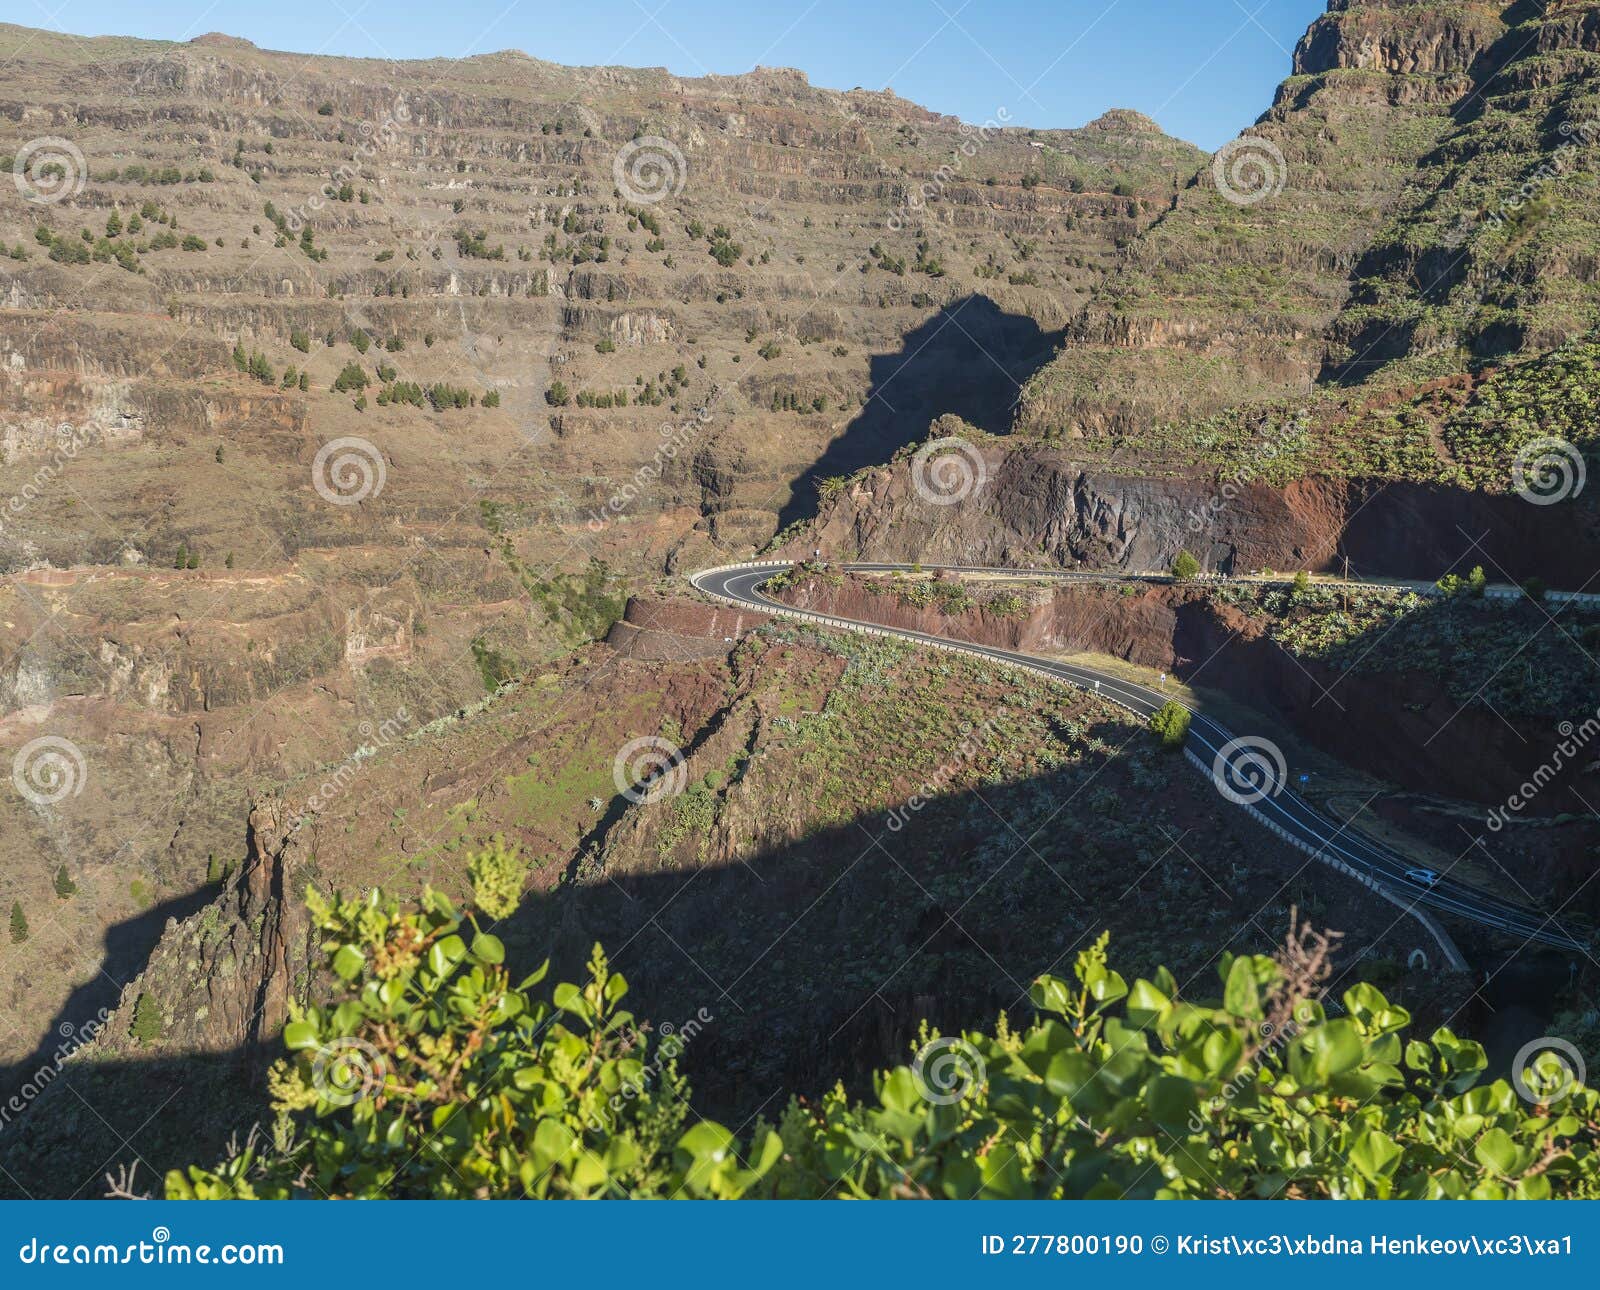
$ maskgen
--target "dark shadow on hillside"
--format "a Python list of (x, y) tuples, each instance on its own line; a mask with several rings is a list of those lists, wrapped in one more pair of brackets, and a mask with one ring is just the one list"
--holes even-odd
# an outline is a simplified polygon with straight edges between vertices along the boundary
[(103, 938), (104, 951), (99, 971), (88, 981), (76, 987), (42, 1034), (37, 1049), (27, 1058), (11, 1067), (0, 1067), (0, 1101), (50, 1063), (61, 1050), (75, 1048), (74, 1038), (87, 1026), (98, 1024), (103, 1013), (108, 1014), (118, 1005), (123, 984), (140, 975), (169, 920), (183, 921), (217, 896), (220, 886), (211, 884), (153, 906), (138, 915), (109, 927)]
[[(1125, 720), (1091, 722), (1080, 734), (1108, 749), (1071, 768), (938, 797), (891, 829), (885, 817), (858, 817), (758, 851), (749, 864), (607, 874), (533, 897), (501, 928), (513, 965), (530, 967), (549, 955), (555, 979), (578, 979), (593, 943), (602, 943), (632, 986), (628, 1006), (659, 1030), (668, 1023), (688, 1037), (681, 1060), (699, 1111), (745, 1129), (754, 1115), (776, 1119), (791, 1096), (820, 1097), (840, 1078), (856, 1093), (869, 1091), (872, 1070), (907, 1059), (922, 1018), (948, 1032), (1028, 1016), (1027, 984), (1044, 971), (1070, 975), (1074, 954), (1110, 928), (1115, 963), (1129, 977), (1166, 961), (1200, 993), (1216, 994), (1215, 959), (1224, 949), (1266, 951), (1288, 902), (1315, 912), (1324, 923), (1349, 924), (1352, 897), (1326, 874), (1305, 874), (1262, 833), (1244, 878), (1232, 829), (1217, 825), (1215, 795), (1205, 779), (1174, 758), (1159, 818), (1189, 832), (1180, 858), (1138, 797), (1134, 766), (1115, 751), (1135, 733)], [(264, 1118), (263, 1071), (271, 1051), (68, 1065), (0, 1136), (0, 1194), (69, 1195), (83, 1184), (97, 1196), (105, 1169), (136, 1152), (148, 1163), (147, 1186), (176, 1164), (214, 1160), (228, 1138)], [(1023, 844), (996, 816), (1044, 822)], [(1352, 957), (1369, 943), (1352, 935)]]
[(282, 1051), (275, 1040), (268, 1051), (256, 1049), (131, 1061), (71, 1062), (30, 1086), (5, 1105), (0, 1130), (0, 1199), (103, 1199), (108, 1195), (107, 1176), (126, 1164), (136, 1166), (136, 1187), (159, 1197), (165, 1171), (191, 1164), (212, 1165), (224, 1154), (231, 1138), (243, 1143), (254, 1125), (270, 1125), (271, 1117), (263, 1071)]
[[(1295, 654), (1268, 633), (1240, 633), (1205, 601), (1190, 601), (1175, 611), (1174, 674), (1221, 691), (1261, 713), (1270, 714), (1341, 762), (1404, 789), (1482, 806), (1468, 818), (1483, 833), (1487, 808), (1504, 805), (1514, 793), (1529, 799), (1519, 814), (1525, 818), (1594, 814), (1590, 803), (1600, 803), (1600, 778), (1592, 751), (1556, 755), (1561, 736), (1592, 717), (1600, 690), (1600, 613), (1569, 604), (1475, 599), (1464, 593), (1453, 600), (1429, 599), (1404, 616), (1371, 617), (1346, 636), (1311, 629)], [(1564, 873), (1520, 875), (1523, 886), (1573, 913), (1600, 914), (1600, 893), (1583, 887), (1593, 868), (1592, 859)], [(1289, 609), (1296, 617), (1339, 614), (1346, 599), (1344, 593), (1324, 588), (1307, 609)], [(1499, 848), (1511, 839), (1505, 833), (1490, 839)], [(1363, 594), (1353, 594), (1358, 616)], [(1536, 778), (1538, 792), (1523, 787)]]
[(944, 308), (904, 336), (898, 352), (872, 356), (870, 393), (860, 413), (793, 484), (790, 499), (780, 514), (780, 528), (817, 512), (818, 481), (886, 461), (902, 447), (922, 440), (932, 420), (949, 412), (992, 434), (1008, 433), (1022, 385), (1050, 359), (1063, 333), (1043, 331), (1030, 316), (1007, 313), (986, 295), (970, 295)]
[[(922, 1018), (948, 1033), (1029, 1016), (1025, 987), (1042, 972), (1070, 975), (1074, 955), (1109, 928), (1113, 963), (1129, 978), (1167, 962), (1197, 999), (1217, 997), (1216, 959), (1224, 950), (1266, 952), (1291, 903), (1320, 926), (1389, 927), (1387, 907), (1376, 915), (1358, 888), (1286, 851), (1219, 802), (1208, 782), (1177, 758), (1160, 762), (1159, 813), (1126, 754), (1109, 751), (1073, 767), (931, 799), (921, 811), (903, 813), (896, 829), (882, 816), (853, 818), (759, 852), (747, 865), (610, 873), (532, 897), (500, 928), (516, 971), (553, 959), (552, 980), (578, 980), (593, 943), (600, 942), (632, 986), (627, 1005), (661, 1034), (670, 1023), (685, 1039), (680, 1065), (691, 1081), (696, 1109), (746, 1133), (757, 1115), (775, 1121), (792, 1095), (815, 1100), (842, 1078), (852, 1093), (868, 1093), (873, 1070), (907, 1059)], [(138, 1154), (144, 1187), (157, 1189), (166, 1168), (217, 1160), (228, 1139), (267, 1119), (263, 1070), (278, 1051), (275, 1043), (250, 1051), (67, 1065), (37, 1100), (0, 1128), (0, 1196), (101, 1196), (107, 1171)], [(1371, 936), (1356, 931), (1344, 943), (1346, 962), (1413, 1010), (1422, 1033), (1443, 1018), (1433, 979), (1373, 950)], [(1127, 720), (1092, 721), (1080, 734), (1114, 751), (1133, 733)], [(1165, 836), (1151, 819), (1183, 831), (1181, 849), (1151, 850)], [(998, 821), (1045, 820), (1022, 841)], [(1470, 1033), (1480, 1014), (1471, 1006), (1452, 1023)]]

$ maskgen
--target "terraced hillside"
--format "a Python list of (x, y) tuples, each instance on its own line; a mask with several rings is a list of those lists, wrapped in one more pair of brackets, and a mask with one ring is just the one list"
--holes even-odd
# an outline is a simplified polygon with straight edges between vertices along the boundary
[[(529, 860), (513, 948), (579, 963), (595, 938), (638, 963), (652, 1020), (712, 1010), (727, 1020), (694, 1055), (697, 1089), (743, 1117), (768, 1093), (887, 1058), (935, 1005), (985, 1022), (1019, 984), (1109, 924), (1132, 961), (1199, 970), (1222, 945), (1275, 943), (1291, 901), (1351, 933), (1404, 989), (1406, 951), (1358, 897), (1310, 879), (1114, 709), (939, 656), (797, 632), (657, 595), (676, 574), (754, 553), (1159, 570), (1187, 549), (1207, 572), (1340, 568), (1429, 579), (1482, 564), (1491, 579), (1584, 587), (1600, 567), (1600, 493), (1581, 487), (1600, 405), (1585, 135), (1600, 5), (1330, 0), (1262, 123), (1214, 160), (1120, 110), (1077, 130), (1037, 131), (941, 118), (884, 92), (820, 90), (786, 69), (688, 81), (654, 70), (560, 68), (514, 52), (414, 64), (300, 57), (213, 35), (185, 45), (0, 28), (0, 154), (17, 182), (0, 190), (0, 753), (18, 791), (0, 795), (0, 897), (16, 911), (0, 963), (0, 1067), (24, 1076), (62, 1024), (107, 1023), (69, 1072), (94, 1104), (111, 1088), (153, 1157), (243, 1124), (290, 1001), (319, 993), (297, 888), (463, 889), (471, 856), (499, 833)], [(1310, 703), (1294, 673), (1412, 713), (1418, 659), (1438, 705), (1514, 698), (1510, 718), (1472, 708), (1457, 728), (1525, 743), (1585, 696), (1593, 639), (1530, 599), (1493, 621), (1470, 605), (1433, 615), (1201, 595), (1188, 588), (1146, 598), (1098, 590), (1074, 608), (1142, 633), (1143, 662), (1171, 668), (1232, 641)], [(60, 1087), (5, 1145), (19, 1176), (98, 1187), (94, 1165), (118, 1149)], [(1565, 898), (1592, 873), (1592, 841), (1551, 818), (1518, 829), (1525, 870)], [(681, 749), (672, 795), (629, 794), (612, 760), (640, 739)], [(1518, 454), (1553, 439), (1567, 452), (1561, 498), (1519, 497)], [(1460, 803), (1426, 802), (1402, 821), (1441, 811), (1430, 845), (1454, 844)], [(1515, 782), (1538, 753), (1488, 749), (1497, 785)], [(1393, 774), (1419, 721), (1398, 714), (1378, 774)], [(1536, 665), (1578, 672), (1541, 688)]]
[[(1296, 48), (1293, 73), (1259, 123), (1222, 152), (1103, 282), (1067, 330), (1065, 352), (1031, 382), (1018, 423), (1033, 433), (1107, 443), (1128, 438), (1182, 448), (1195, 421), (1223, 409), (1301, 398), (1318, 382), (1376, 381), (1389, 388), (1454, 375), (1477, 362), (1537, 355), (1583, 335), (1596, 325), (1594, 189), (1600, 12), (1593, 3), (1501, 4), (1408, 0), (1363, 5), (1334, 0)], [(1382, 436), (1363, 426), (1343, 467), (1352, 474), (1382, 452), (1361, 450)], [(1434, 463), (1414, 459), (1395, 467), (1426, 478)]]
[[(1156, 216), (1205, 157), (1131, 113), (1111, 113), (1079, 131), (1029, 131), (939, 117), (884, 92), (817, 90), (791, 70), (688, 82), (655, 70), (561, 68), (514, 52), (410, 64), (301, 57), (211, 35), (188, 44), (80, 37), (0, 27), (0, 158), (16, 180), (0, 189), (0, 498), (0, 753), (72, 785), (0, 800), (0, 895), (22, 907), (32, 935), (5, 950), (5, 1017), (50, 1016), (77, 986), (124, 981), (166, 918), (243, 860), (246, 790), (329, 766), (471, 703), (508, 676), (606, 632), (627, 590), (725, 543), (749, 550), (810, 504), (819, 458), (854, 469), (917, 437), (943, 411), (1003, 429), (1018, 383), (1049, 357), (1049, 340), (1125, 243)], [(29, 1052), (39, 1035), (12, 1020), (0, 1028), (0, 1060)], [(54, 894), (63, 865), (76, 894)]]
[(1029, 380), (1007, 440), (983, 436), (984, 425), (946, 429), (973, 442), (994, 488), (942, 510), (885, 487), (881, 469), (827, 482), (822, 545), (842, 555), (914, 558), (920, 536), (929, 555), (969, 538), (1056, 561), (1160, 569), (1188, 546), (1207, 569), (1334, 568), (1429, 579), (1483, 562), (1495, 577), (1587, 587), (1600, 566), (1600, 503), (1584, 483), (1600, 441), (1594, 143), (1600, 68), (1600, 5), (1333, 0), (1295, 50), (1293, 72), (1260, 122), (1221, 150), (1105, 276), (1064, 331), (1060, 354)]

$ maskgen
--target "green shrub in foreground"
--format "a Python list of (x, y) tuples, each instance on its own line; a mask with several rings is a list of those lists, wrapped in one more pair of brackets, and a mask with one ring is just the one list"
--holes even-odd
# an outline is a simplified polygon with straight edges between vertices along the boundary
[(168, 1197), (825, 1197), (1039, 1198), (1162, 1197), (1529, 1197), (1600, 1195), (1596, 1142), (1600, 1098), (1546, 1053), (1523, 1076), (1540, 1103), (1530, 1104), (1502, 1079), (1483, 1085), (1484, 1050), (1441, 1027), (1426, 1041), (1404, 1038), (1411, 1017), (1366, 983), (1348, 990), (1337, 1010), (1321, 999), (1328, 943), (1300, 932), (1277, 958), (1223, 955), (1221, 1003), (1187, 1001), (1165, 969), (1129, 985), (1106, 961), (1106, 938), (1078, 956), (1073, 982), (1042, 976), (1030, 990), (1036, 1016), (1020, 1031), (1001, 1017), (993, 1030), (943, 1038), (924, 1031), (913, 1063), (878, 1075), (865, 1102), (837, 1088), (814, 1104), (792, 1101), (776, 1127), (759, 1123), (746, 1139), (690, 1113), (671, 1038), (659, 1043), (620, 1006), (628, 988), (596, 948), (587, 981), (534, 996), (544, 969), (513, 984), (500, 942), (440, 894), (426, 891), (416, 911), (375, 893), (363, 900), (309, 898), (333, 975), (344, 985), (332, 1008), (296, 1011), (283, 1034), (289, 1054), (269, 1075), (278, 1119), (269, 1135), (214, 1167), (171, 1171)]

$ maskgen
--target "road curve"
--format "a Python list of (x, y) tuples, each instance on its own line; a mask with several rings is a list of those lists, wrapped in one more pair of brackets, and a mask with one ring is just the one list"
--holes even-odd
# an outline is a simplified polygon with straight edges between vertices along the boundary
[[(1564, 950), (1585, 951), (1586, 944), (1562, 931), (1549, 916), (1445, 876), (1432, 886), (1407, 876), (1416, 866), (1319, 811), (1289, 787), (1281, 753), (1265, 739), (1239, 736), (1192, 708), (1192, 720), (1185, 753), (1217, 783), (1218, 791), (1291, 843), (1363, 882), (1378, 895), (1419, 917), (1455, 966), (1466, 966), (1448, 937), (1426, 911), (1434, 911), (1494, 929), (1516, 938)], [(1024, 668), (1092, 692), (1146, 719), (1175, 697), (1089, 668), (994, 647), (794, 608), (766, 596), (761, 584), (793, 564), (783, 561), (719, 567), (692, 574), (688, 580), (696, 589), (713, 598), (756, 610), (841, 628), (891, 636)], [(954, 573), (1008, 573), (1017, 576), (1080, 580), (1092, 575), (940, 565)], [(933, 566), (863, 563), (831, 566), (847, 572), (925, 572)]]

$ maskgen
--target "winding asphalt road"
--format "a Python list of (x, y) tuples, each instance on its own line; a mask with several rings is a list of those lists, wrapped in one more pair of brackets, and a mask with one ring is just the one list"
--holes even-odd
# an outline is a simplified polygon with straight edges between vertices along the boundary
[[(1281, 753), (1264, 738), (1239, 737), (1192, 708), (1192, 718), (1186, 751), (1212, 778), (1223, 795), (1302, 848), (1352, 874), (1395, 904), (1449, 915), (1500, 931), (1515, 938), (1565, 950), (1584, 951), (1587, 945), (1561, 931), (1547, 915), (1445, 876), (1432, 885), (1407, 876), (1417, 866), (1319, 811), (1289, 787)], [(1145, 719), (1174, 697), (1085, 667), (994, 647), (798, 609), (766, 596), (761, 584), (791, 566), (787, 561), (715, 568), (691, 575), (690, 584), (713, 598), (764, 612), (773, 612), (847, 629), (870, 631), (1024, 667), (1098, 694)], [(851, 573), (924, 572), (941, 567), (953, 573), (993, 573), (1071, 581), (1095, 580), (1095, 576), (1061, 571), (1010, 570), (975, 567), (860, 563), (831, 566)]]

